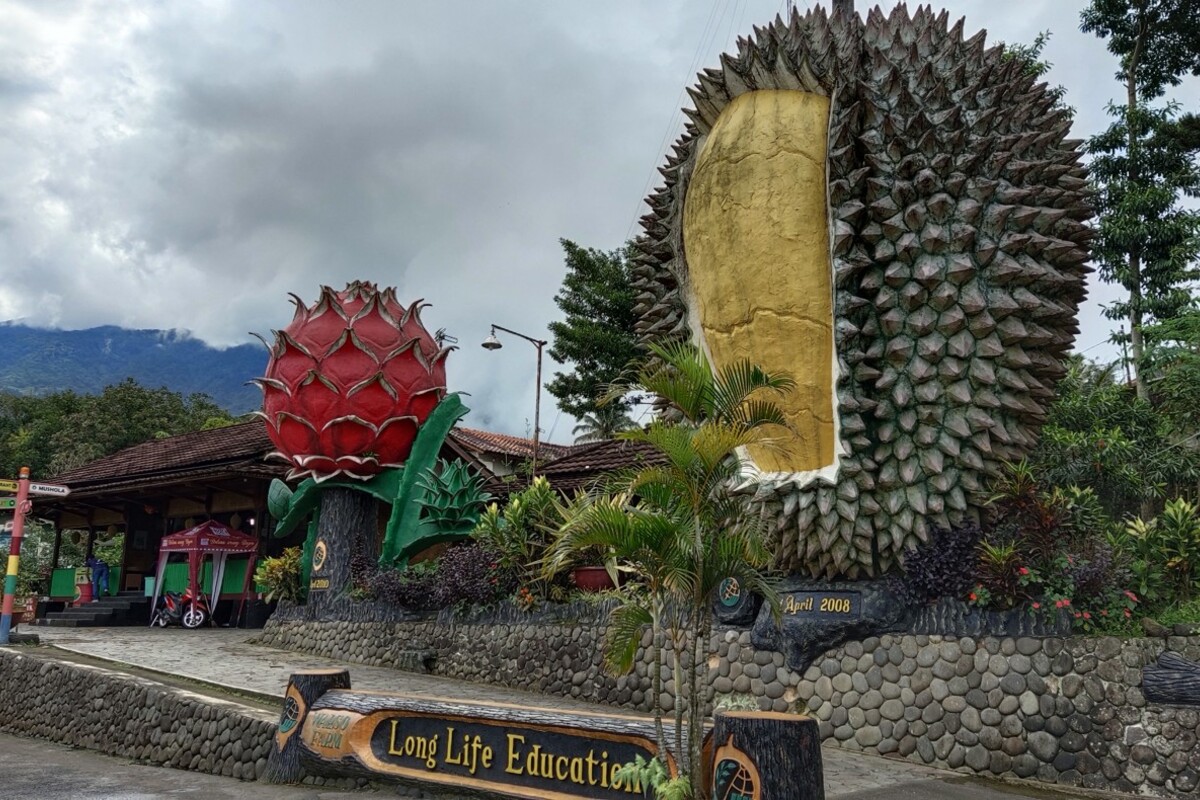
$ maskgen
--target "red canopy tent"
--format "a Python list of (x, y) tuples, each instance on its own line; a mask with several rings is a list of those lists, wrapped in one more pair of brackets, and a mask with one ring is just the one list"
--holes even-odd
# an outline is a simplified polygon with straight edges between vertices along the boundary
[(157, 603), (162, 591), (163, 579), (168, 559), (171, 553), (186, 553), (188, 557), (188, 586), (194, 598), (200, 596), (199, 575), (204, 558), (208, 555), (213, 556), (212, 585), (209, 601), (209, 609), (215, 609), (219, 595), (228, 555), (249, 555), (238, 611), (239, 616), (248, 594), (254, 570), (258, 547), (258, 541), (256, 537), (232, 529), (221, 523), (209, 520), (183, 531), (171, 534), (162, 539), (157, 566), (153, 600), (150, 608), (157, 608)]

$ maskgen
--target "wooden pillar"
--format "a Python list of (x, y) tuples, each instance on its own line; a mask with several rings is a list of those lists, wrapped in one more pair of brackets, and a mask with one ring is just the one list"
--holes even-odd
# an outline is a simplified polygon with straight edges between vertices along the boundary
[(716, 714), (712, 740), (714, 749), (712, 781), (714, 798), (745, 797), (754, 800), (824, 800), (823, 773), (818, 722), (814, 719), (786, 713), (721, 711)]
[[(59, 565), (63, 532), (60, 520), (55, 527), (55, 536), (51, 567), (52, 570), (57, 569)], [(49, 594), (49, 587), (47, 587), (47, 594)]]
[(291, 674), (285, 696), (284, 705), (277, 731), (272, 743), (262, 780), (268, 783), (299, 783), (305, 775), (300, 762), (300, 732), (307, 714), (313, 703), (331, 689), (351, 689), (349, 671), (342, 669), (304, 671)]

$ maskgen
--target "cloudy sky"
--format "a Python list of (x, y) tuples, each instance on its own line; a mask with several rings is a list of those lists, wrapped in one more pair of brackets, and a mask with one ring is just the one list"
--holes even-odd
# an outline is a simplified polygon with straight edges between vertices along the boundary
[[(394, 0), (160, 0), (0, 0), (0, 318), (65, 329), (107, 324), (148, 328), (184, 328), (213, 345), (228, 346), (286, 324), (292, 314), (287, 291), (311, 301), (319, 286), (361, 278), (398, 287), (400, 297), (429, 300), (426, 324), (459, 337), (462, 349), (450, 357), (450, 388), (472, 393), (469, 424), (523, 435), (532, 418), (534, 350), (514, 338), (493, 354), (478, 347), (492, 322), (544, 338), (563, 271), (559, 237), (610, 250), (631, 236), (666, 146), (682, 129), (683, 86), (755, 24), (764, 24), (784, 7), (780, 0), (417, 2)], [(1086, 136), (1105, 126), (1104, 104), (1119, 93), (1114, 62), (1098, 39), (1077, 32), (1082, 0), (953, 0), (946, 7), (994, 40), (1029, 42), (1042, 29), (1054, 32), (1045, 54), (1078, 113), (1076, 135)], [(1106, 356), (1109, 325), (1098, 310), (1113, 290), (1094, 284), (1078, 348)], [(541, 428), (554, 441), (568, 441), (572, 424), (545, 394)], [(1176, 95), (1193, 108), (1200, 94), (1194, 81)]]

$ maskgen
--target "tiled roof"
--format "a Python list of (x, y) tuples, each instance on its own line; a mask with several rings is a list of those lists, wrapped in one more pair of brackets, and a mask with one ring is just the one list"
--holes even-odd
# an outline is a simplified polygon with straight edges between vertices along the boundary
[[(456, 427), (451, 432), (450, 436), (467, 449), (477, 453), (495, 454), (525, 458), (532, 457), (532, 440), (509, 435), (462, 427)], [(568, 445), (559, 445), (546, 442), (539, 442), (539, 458), (544, 461), (561, 457), (571, 452), (573, 448)]]
[(576, 446), (567, 455), (546, 464), (539, 470), (539, 474), (544, 475), (558, 491), (567, 492), (582, 488), (589, 488), (602, 478), (623, 469), (654, 465), (664, 463), (666, 458), (651, 445), (641, 442), (622, 440), (610, 440), (589, 445)]
[(139, 475), (202, 471), (206, 472), (218, 466), (247, 466), (259, 471), (266, 467), (272, 475), (282, 475), (287, 469), (280, 461), (277, 467), (262, 460), (274, 449), (261, 420), (154, 440), (130, 447), (56, 476), (51, 480), (75, 489), (127, 480)]

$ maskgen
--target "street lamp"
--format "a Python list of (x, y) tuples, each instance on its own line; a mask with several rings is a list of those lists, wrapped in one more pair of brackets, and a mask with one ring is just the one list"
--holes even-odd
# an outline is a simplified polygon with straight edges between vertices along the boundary
[(532, 343), (537, 351), (537, 359), (535, 393), (535, 413), (533, 427), (533, 438), (531, 476), (536, 477), (539, 455), (540, 392), (541, 386), (542, 362), (542, 351), (547, 341), (534, 338), (496, 324), (491, 324), (491, 334), (480, 344), (486, 349), (493, 351), (502, 348), (502, 343), (496, 336), (497, 330), (516, 336)]

